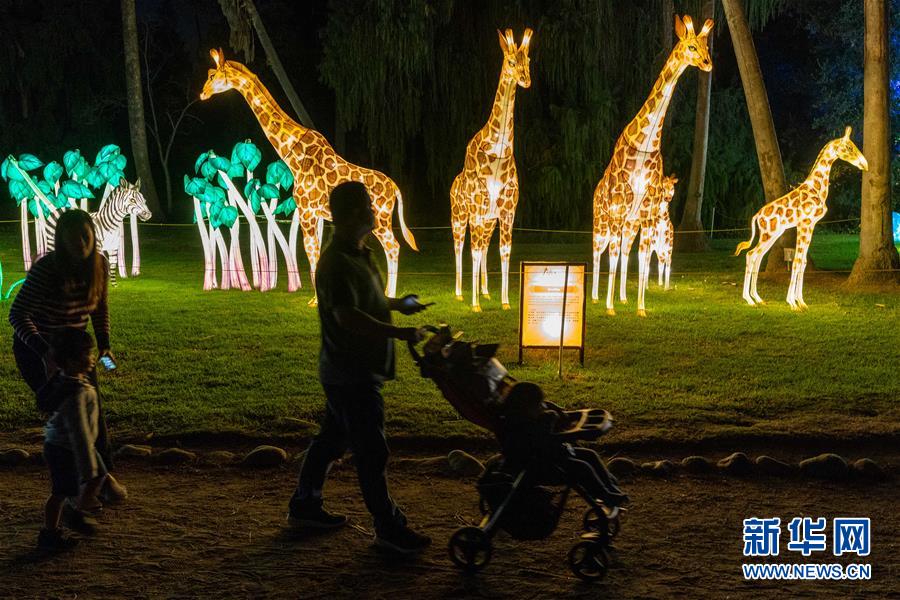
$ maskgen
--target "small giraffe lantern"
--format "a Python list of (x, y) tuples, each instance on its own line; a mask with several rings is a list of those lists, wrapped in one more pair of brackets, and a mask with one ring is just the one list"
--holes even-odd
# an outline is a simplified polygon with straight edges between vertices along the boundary
[(671, 265), (674, 241), (674, 228), (669, 215), (669, 209), (678, 179), (673, 176), (666, 176), (663, 180), (663, 196), (660, 202), (658, 221), (651, 231), (651, 252), (656, 252), (658, 263), (658, 284), (666, 290), (670, 289), (670, 282)]
[[(696, 33), (690, 16), (675, 16), (675, 29), (678, 39), (648, 97), (633, 120), (626, 126), (616, 142), (611, 159), (595, 190), (593, 198), (593, 256), (592, 301), (598, 302), (598, 285), (601, 254), (608, 249), (610, 265), (606, 304), (607, 314), (614, 315), (614, 291), (617, 267), (620, 259), (622, 268), (620, 296), (624, 300), (624, 287), (627, 274), (628, 253), (639, 228), (643, 231), (653, 227), (657, 221), (663, 186), (663, 163), (660, 145), (664, 119), (677, 82), (683, 72), (692, 65), (707, 73), (713, 68), (706, 41), (715, 23), (710, 19), (706, 20), (701, 30)], [(650, 263), (650, 244), (642, 241), (639, 256), (640, 263), (638, 295), (638, 315), (646, 316), (644, 299)]]
[[(209, 52), (216, 66), (210, 71), (200, 97), (203, 101), (216, 94), (235, 88), (244, 97), (280, 158), (287, 164), (295, 179), (294, 198), (298, 209), (294, 212), (292, 227), (300, 226), (314, 289), (315, 273), (321, 246), (324, 220), (330, 220), (329, 197), (332, 190), (341, 182), (356, 181), (365, 184), (370, 197), (375, 218), (375, 227), (372, 233), (381, 244), (386, 255), (388, 272), (386, 295), (392, 298), (396, 292), (398, 271), (399, 245), (391, 229), (392, 215), (396, 203), (402, 235), (407, 243), (416, 251), (416, 241), (404, 222), (402, 197), (396, 184), (386, 174), (353, 164), (339, 156), (321, 133), (302, 126), (281, 109), (258, 78), (243, 65), (234, 61), (226, 61), (221, 50), (214, 49)], [(314, 296), (308, 304), (317, 305)]]
[(867, 160), (850, 138), (851, 129), (848, 125), (843, 136), (827, 143), (819, 154), (813, 167), (806, 179), (790, 192), (763, 206), (753, 217), (751, 223), (751, 239), (737, 245), (735, 256), (751, 246), (758, 228), (759, 236), (757, 244), (746, 254), (746, 266), (743, 288), (743, 298), (751, 305), (764, 303), (757, 291), (757, 280), (763, 257), (786, 229), (797, 227), (796, 246), (792, 262), (792, 272), (786, 300), (793, 310), (803, 310), (808, 307), (803, 298), (803, 278), (807, 262), (807, 254), (815, 225), (827, 214), (826, 201), (829, 189), (831, 168), (836, 159), (841, 159), (864, 171), (868, 170)]
[(487, 279), (487, 251), (494, 228), (499, 220), (502, 282), (501, 300), (503, 309), (509, 309), (508, 283), (512, 230), (518, 198), (518, 183), (513, 144), (514, 108), (516, 87), (528, 88), (531, 84), (528, 53), (532, 30), (526, 28), (520, 45), (516, 45), (512, 29), (506, 29), (505, 34), (497, 30), (504, 57), (498, 86), (488, 122), (475, 135), (467, 145), (463, 170), (455, 178), (450, 191), (452, 228), (456, 263), (456, 280), (455, 291), (457, 299), (462, 300), (462, 257), (467, 225), (469, 229), (472, 261), (472, 311), (480, 312), (479, 289), (485, 298), (489, 298)]

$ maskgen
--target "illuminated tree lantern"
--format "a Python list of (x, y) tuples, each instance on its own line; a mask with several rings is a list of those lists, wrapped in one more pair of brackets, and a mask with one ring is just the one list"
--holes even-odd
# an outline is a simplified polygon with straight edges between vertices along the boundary
[(639, 260), (638, 315), (646, 316), (644, 296), (649, 276), (652, 237), (649, 232), (657, 224), (663, 193), (663, 164), (660, 145), (664, 119), (677, 82), (686, 68), (693, 66), (707, 72), (713, 69), (706, 42), (714, 24), (711, 19), (706, 20), (700, 32), (695, 34), (692, 18), (686, 15), (682, 18), (675, 16), (675, 29), (678, 39), (647, 99), (635, 117), (625, 128), (617, 140), (610, 162), (595, 190), (593, 200), (593, 261), (592, 300), (598, 302), (598, 286), (601, 254), (608, 249), (610, 269), (606, 303), (607, 313), (614, 314), (614, 289), (618, 263), (621, 257), (620, 299), (624, 302), (628, 255), (638, 230), (642, 231)]
[(526, 28), (520, 45), (516, 45), (511, 28), (503, 34), (497, 31), (504, 57), (498, 86), (488, 122), (468, 143), (463, 170), (454, 180), (450, 191), (451, 217), (456, 265), (456, 298), (462, 301), (462, 256), (467, 226), (469, 230), (472, 260), (472, 311), (480, 312), (479, 289), (485, 298), (489, 298), (487, 275), (487, 250), (494, 228), (499, 220), (502, 279), (501, 301), (503, 309), (509, 309), (508, 282), (512, 229), (518, 198), (518, 181), (514, 153), (514, 106), (517, 87), (529, 88), (531, 82), (528, 53), (532, 30)]
[(663, 180), (663, 195), (659, 205), (659, 211), (656, 225), (649, 230), (651, 251), (656, 253), (658, 262), (658, 284), (666, 290), (670, 289), (670, 279), (672, 255), (674, 242), (674, 228), (670, 219), (669, 208), (675, 192), (675, 186), (678, 180), (675, 176), (666, 176)]
[[(371, 199), (375, 220), (373, 234), (381, 244), (386, 255), (388, 272), (386, 294), (392, 297), (396, 294), (399, 252), (399, 244), (392, 231), (392, 214), (396, 203), (403, 238), (415, 250), (415, 239), (404, 223), (402, 197), (396, 184), (385, 174), (350, 163), (337, 154), (322, 134), (299, 124), (280, 108), (258, 78), (242, 64), (225, 60), (222, 51), (214, 49), (210, 51), (216, 67), (210, 71), (200, 97), (205, 100), (216, 94), (232, 89), (240, 92), (257, 118), (267, 138), (290, 171), (295, 182), (293, 199), (295, 206), (292, 219), (292, 231), (302, 229), (304, 246), (310, 265), (310, 273), (313, 284), (322, 241), (323, 221), (331, 219), (328, 201), (332, 189), (342, 182), (355, 181), (365, 184)], [(309, 303), (314, 306), (317, 302), (314, 296)], [(268, 231), (278, 239), (273, 228)], [(254, 235), (254, 244), (259, 244)]]
[(815, 226), (827, 212), (826, 201), (829, 189), (831, 168), (836, 159), (841, 159), (864, 171), (869, 170), (866, 159), (850, 138), (851, 129), (848, 125), (843, 136), (827, 143), (819, 154), (807, 178), (799, 185), (788, 193), (765, 205), (751, 219), (751, 239), (736, 246), (735, 257), (742, 251), (751, 247), (758, 228), (759, 236), (756, 246), (749, 250), (746, 256), (746, 267), (743, 286), (743, 297), (750, 305), (764, 303), (757, 291), (757, 277), (763, 258), (778, 238), (789, 228), (796, 227), (796, 247), (792, 261), (792, 272), (786, 300), (793, 310), (802, 310), (808, 308), (803, 298), (803, 278), (807, 262), (807, 254)]

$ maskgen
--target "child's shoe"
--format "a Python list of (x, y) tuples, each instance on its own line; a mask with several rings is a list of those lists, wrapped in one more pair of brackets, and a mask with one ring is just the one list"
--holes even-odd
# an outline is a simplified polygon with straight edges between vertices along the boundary
[(64, 535), (61, 528), (50, 530), (43, 528), (39, 531), (38, 542), (39, 549), (54, 551), (65, 551), (70, 550), (78, 545), (78, 540)]
[(71, 503), (71, 499), (67, 499), (63, 506), (61, 521), (64, 526), (80, 534), (87, 536), (92, 536), (96, 534), (98, 525), (97, 520), (92, 516), (75, 508)]

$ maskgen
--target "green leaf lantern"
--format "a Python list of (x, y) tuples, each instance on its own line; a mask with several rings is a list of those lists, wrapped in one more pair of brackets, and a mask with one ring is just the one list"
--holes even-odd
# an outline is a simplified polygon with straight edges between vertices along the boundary
[(283, 189), (288, 189), (292, 187), (294, 183), (293, 175), (287, 166), (283, 161), (279, 160), (268, 165), (266, 172), (266, 183), (278, 186)]
[(228, 206), (223, 206), (217, 215), (221, 224), (230, 227), (234, 225), (238, 216), (238, 211), (236, 207)]
[(198, 177), (190, 178), (185, 174), (184, 181), (184, 190), (189, 195), (198, 198), (203, 195), (209, 183), (204, 179)]
[(214, 185), (207, 185), (202, 197), (201, 200), (211, 204), (224, 204), (226, 197), (226, 191)]
[(38, 158), (32, 154), (22, 153), (18, 160), (19, 167), (26, 172), (32, 171), (43, 166), (44, 163)]
[(40, 191), (51, 200), (55, 202), (55, 197), (56, 193), (54, 188), (52, 184), (45, 180), (37, 182), (37, 186)]
[(43, 177), (52, 187), (56, 184), (64, 173), (64, 168), (57, 161), (52, 161), (46, 165), (43, 170)]
[(87, 186), (77, 181), (69, 180), (62, 183), (60, 187), (60, 193), (71, 199), (77, 199), (75, 200), (94, 198), (94, 196)]
[(259, 191), (260, 196), (264, 199), (268, 200), (279, 199), (280, 194), (278, 189), (275, 185), (266, 183), (260, 186)]
[(260, 209), (260, 198), (259, 194), (260, 180), (253, 178), (248, 180), (244, 188), (244, 196), (247, 200), (253, 213), (256, 214)]
[(194, 169), (194, 173), (200, 173), (202, 167), (212, 154), (212, 151), (207, 151), (200, 154), (195, 162)]
[(200, 170), (201, 174), (209, 181), (213, 181), (217, 177), (218, 173), (217, 169), (215, 168), (210, 160), (205, 160), (207, 161), (203, 162)]
[(13, 156), (8, 156), (0, 165), (0, 176), (5, 182), (10, 180), (9, 173), (12, 169), (11, 160)]
[(118, 154), (115, 158), (114, 163), (120, 171), (124, 171), (127, 164), (127, 159), (124, 155)]
[(239, 162), (248, 171), (253, 171), (259, 164), (262, 157), (261, 150), (248, 140), (236, 144), (232, 152), (232, 162)]
[(82, 160), (82, 158), (79, 149), (67, 151), (64, 155), (63, 162), (66, 172), (71, 177), (73, 173), (78, 162)]
[(57, 208), (63, 208), (69, 206), (68, 198), (64, 194), (60, 192), (54, 196), (48, 196), (48, 200), (49, 198)]
[(294, 198), (290, 197), (279, 203), (274, 212), (277, 215), (282, 214), (286, 216), (291, 215), (296, 208), (296, 204)]
[(227, 172), (229, 178), (233, 180), (237, 178), (242, 178), (246, 176), (246, 173), (243, 165), (239, 162), (231, 161), (231, 165)]
[(96, 185), (92, 184), (95, 187), (99, 187), (108, 182), (112, 186), (118, 186), (121, 179), (124, 178), (124, 172), (118, 166), (116, 161), (102, 163), (95, 168), (95, 170), (98, 174), (99, 181), (100, 183)]
[(93, 167), (88, 174), (85, 181), (90, 187), (97, 188), (101, 187), (106, 181), (102, 174), (100, 166)]
[(121, 154), (120, 148), (114, 144), (108, 144), (100, 149), (95, 159), (94, 164), (97, 165), (107, 162), (115, 161), (117, 156)]
[(34, 195), (33, 191), (29, 185), (24, 180), (18, 179), (12, 179), (9, 183), (9, 191), (11, 196), (17, 201), (17, 205), (20, 204), (24, 200), (32, 198)]

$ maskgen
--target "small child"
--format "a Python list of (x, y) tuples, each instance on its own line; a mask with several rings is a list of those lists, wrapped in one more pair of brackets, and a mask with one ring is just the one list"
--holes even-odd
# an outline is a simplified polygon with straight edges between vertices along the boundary
[(546, 474), (552, 479), (552, 467), (558, 467), (564, 472), (571, 484), (579, 486), (592, 496), (601, 499), (607, 507), (614, 508), (627, 502), (628, 498), (619, 488), (615, 477), (608, 471), (597, 453), (590, 449), (561, 442), (552, 434), (568, 425), (568, 417), (561, 408), (545, 400), (541, 388), (534, 383), (518, 382), (510, 390), (504, 400), (502, 442), (504, 456), (518, 466), (528, 466), (539, 469), (539, 474)]
[(61, 369), (38, 392), (38, 405), (52, 413), (45, 427), (44, 457), (50, 472), (52, 491), (45, 507), (45, 522), (38, 539), (38, 547), (56, 550), (66, 550), (76, 545), (77, 541), (64, 535), (59, 522), (68, 497), (76, 497), (73, 508), (82, 516), (84, 512), (96, 511), (100, 506), (97, 495), (106, 477), (106, 468), (95, 446), (98, 433), (99, 406), (96, 389), (90, 382), (87, 375), (94, 367), (93, 340), (89, 333), (81, 329), (68, 328), (57, 331), (51, 342), (52, 361)]

